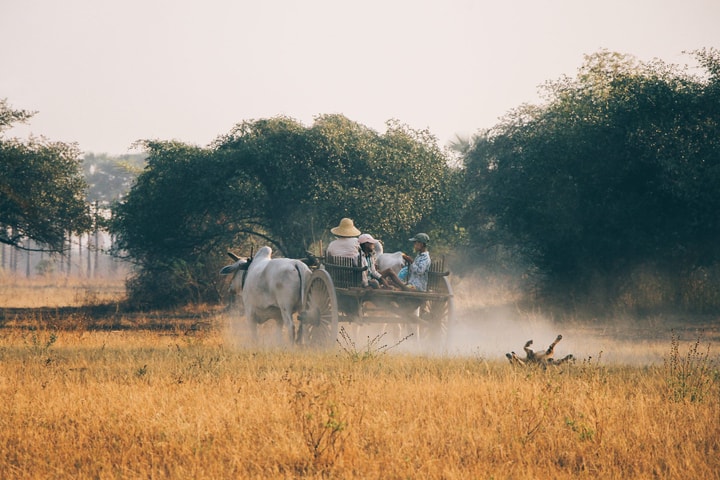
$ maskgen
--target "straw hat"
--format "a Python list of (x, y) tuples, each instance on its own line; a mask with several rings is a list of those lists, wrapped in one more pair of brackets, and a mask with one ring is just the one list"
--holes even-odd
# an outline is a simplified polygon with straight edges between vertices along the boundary
[(330, 230), (332, 234), (341, 237), (357, 237), (362, 232), (355, 227), (352, 219), (347, 218), (343, 218), (340, 222), (339, 226), (335, 227)]

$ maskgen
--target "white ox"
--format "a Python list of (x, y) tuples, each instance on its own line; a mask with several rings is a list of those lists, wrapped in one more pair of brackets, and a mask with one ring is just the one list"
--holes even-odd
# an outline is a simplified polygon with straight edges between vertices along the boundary
[(258, 250), (257, 254), (249, 260), (241, 258), (231, 265), (225, 266), (219, 274), (224, 275), (234, 274), (230, 288), (236, 292), (242, 292), (246, 319), (255, 340), (257, 336), (257, 325), (274, 318), (278, 323), (278, 332), (285, 326), (292, 344), (295, 339), (293, 314), (300, 311), (304, 303), (304, 291), (311, 272), (308, 266), (300, 260), (285, 258), (271, 259), (272, 249), (267, 245)]

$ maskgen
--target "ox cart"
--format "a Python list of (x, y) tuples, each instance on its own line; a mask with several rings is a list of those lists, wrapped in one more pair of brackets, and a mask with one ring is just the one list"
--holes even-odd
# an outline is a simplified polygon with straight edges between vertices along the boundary
[(452, 323), (454, 312), (453, 292), (449, 280), (449, 272), (444, 270), (444, 259), (432, 261), (429, 272), (427, 292), (378, 289), (361, 287), (364, 268), (353, 266), (350, 258), (338, 257), (325, 257), (313, 271), (306, 287), (303, 311), (299, 318), (298, 342), (304, 345), (319, 347), (330, 347), (336, 342), (340, 323), (360, 325), (365, 324), (399, 324), (425, 342), (435, 347), (444, 347), (449, 327)]

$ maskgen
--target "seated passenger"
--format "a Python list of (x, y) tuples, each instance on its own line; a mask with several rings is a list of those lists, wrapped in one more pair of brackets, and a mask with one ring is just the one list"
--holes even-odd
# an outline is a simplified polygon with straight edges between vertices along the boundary
[(367, 270), (362, 272), (362, 287), (380, 288), (381, 286), (385, 288), (390, 288), (389, 284), (383, 276), (377, 270), (376, 261), (377, 257), (376, 250), (377, 241), (369, 234), (366, 233), (359, 236), (358, 240), (360, 244), (361, 252), (361, 267), (367, 267)]
[[(417, 255), (408, 268), (408, 274), (407, 287), (412, 290), (427, 291), (429, 272), (431, 265), (431, 260), (427, 246), (429, 242), (429, 236), (424, 233), (419, 233), (409, 240), (414, 242), (414, 251), (417, 252)], [(407, 260), (412, 258), (408, 256)]]
[(388, 269), (381, 274), (390, 278), (393, 284), (399, 285), (404, 291), (427, 291), (429, 272), (431, 261), (427, 247), (429, 240), (429, 236), (424, 233), (419, 233), (409, 240), (414, 242), (414, 251), (418, 253), (415, 259), (404, 253), (402, 258), (409, 264), (402, 268), (398, 274)]
[(357, 238), (361, 232), (354, 225), (353, 221), (348, 218), (343, 218), (338, 226), (331, 229), (331, 233), (337, 237), (328, 246), (326, 250), (326, 255), (331, 256), (351, 258), (353, 266), (359, 266), (360, 262), (360, 246)]

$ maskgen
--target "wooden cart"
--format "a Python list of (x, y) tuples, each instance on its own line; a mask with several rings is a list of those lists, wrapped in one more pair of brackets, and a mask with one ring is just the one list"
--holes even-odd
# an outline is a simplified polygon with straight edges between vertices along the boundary
[(306, 287), (303, 311), (299, 318), (298, 342), (303, 345), (324, 348), (333, 346), (337, 339), (340, 322), (351, 324), (401, 324), (413, 329), (420, 341), (429, 342), (436, 347), (443, 347), (447, 338), (448, 329), (453, 320), (454, 311), (453, 294), (449, 279), (449, 272), (444, 270), (444, 259), (432, 261), (428, 281), (428, 290), (423, 292), (377, 289), (362, 287), (363, 268), (352, 266), (351, 259), (342, 257), (326, 257), (313, 272)]

